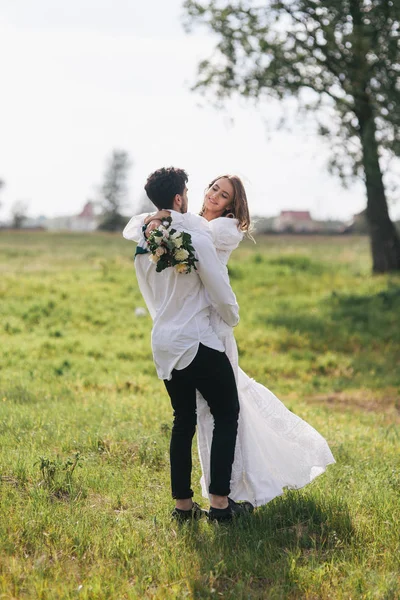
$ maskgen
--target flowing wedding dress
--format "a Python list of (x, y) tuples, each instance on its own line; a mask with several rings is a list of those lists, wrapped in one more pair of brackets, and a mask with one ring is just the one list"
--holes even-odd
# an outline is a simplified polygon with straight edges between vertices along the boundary
[[(230, 497), (236, 501), (249, 501), (256, 506), (265, 504), (283, 493), (284, 488), (300, 489), (326, 470), (327, 465), (336, 462), (325, 439), (311, 426), (293, 413), (268, 389), (248, 376), (238, 365), (238, 353), (233, 331), (221, 318), (215, 309), (211, 309), (211, 325), (225, 346), (225, 350), (233, 368), (238, 387), (240, 410), (237, 441), (232, 472)], [(207, 403), (198, 391), (197, 396), (197, 435), (199, 456), (202, 470), (201, 484), (203, 497), (207, 498), (210, 479), (210, 456), (213, 428), (213, 419)], [(238, 220), (221, 217), (209, 222), (218, 256), (223, 265), (227, 265), (231, 252), (238, 246), (244, 235), (237, 228)]]
[[(284, 488), (300, 489), (326, 470), (327, 465), (336, 462), (325, 439), (311, 426), (293, 413), (268, 389), (245, 374), (238, 364), (238, 352), (232, 328), (227, 325), (215, 310), (211, 308), (211, 325), (224, 345), (226, 353), (232, 365), (238, 387), (240, 408), (238, 431), (232, 474), (230, 497), (236, 501), (249, 501), (256, 506), (265, 504), (283, 493)], [(201, 484), (203, 497), (207, 498), (210, 479), (210, 455), (214, 422), (207, 403), (197, 392), (197, 432), (198, 448), (202, 471)], [(243, 233), (238, 230), (236, 219), (222, 217), (213, 220), (208, 223), (211, 230), (218, 257), (226, 267), (232, 251), (237, 248), (243, 237)], [(147, 213), (132, 217), (124, 231), (124, 237), (138, 242), (143, 241), (142, 226)]]

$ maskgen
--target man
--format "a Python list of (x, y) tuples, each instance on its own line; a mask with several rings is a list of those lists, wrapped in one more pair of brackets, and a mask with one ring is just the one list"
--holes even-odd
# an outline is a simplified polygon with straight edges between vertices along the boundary
[[(150, 175), (145, 186), (146, 194), (159, 210), (166, 209), (170, 211), (173, 229), (190, 233), (197, 260), (197, 270), (183, 274), (170, 267), (156, 273), (156, 267), (145, 252), (146, 242), (142, 236), (142, 252), (136, 255), (135, 265), (139, 286), (154, 322), (152, 333), (152, 349), (158, 376), (163, 379), (174, 411), (174, 418), (170, 447), (170, 458), (172, 495), (176, 502), (173, 516), (179, 520), (198, 518), (206, 514), (192, 499), (191, 479), (192, 463), (192, 441), (196, 427), (196, 390), (199, 390), (209, 405), (214, 419), (214, 428), (211, 452), (211, 470), (209, 519), (218, 521), (229, 520), (235, 515), (251, 511), (253, 507), (250, 503), (236, 503), (229, 498), (231, 473), (237, 434), (239, 404), (234, 374), (221, 342), (210, 326), (209, 309), (211, 303), (229, 326), (236, 326), (239, 320), (237, 303), (226, 272), (219, 262), (207, 223), (197, 215), (187, 213), (187, 174), (181, 169), (171, 167), (159, 169)], [(122, 233), (128, 239), (137, 239), (137, 219), (133, 218)]]

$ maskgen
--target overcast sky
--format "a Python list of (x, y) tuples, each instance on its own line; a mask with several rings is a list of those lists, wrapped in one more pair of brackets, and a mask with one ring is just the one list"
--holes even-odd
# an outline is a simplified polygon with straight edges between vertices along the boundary
[[(0, 176), (6, 183), (1, 199), (0, 219), (5, 218), (14, 200), (28, 201), (30, 215), (46, 214), (50, 216), (79, 212), (86, 200), (96, 198), (96, 185), (101, 183), (107, 159), (114, 148), (127, 149), (133, 162), (130, 179), (128, 213), (134, 212), (148, 174), (160, 166), (179, 166), (189, 171), (189, 207), (194, 211), (200, 208), (204, 189), (211, 178), (225, 171), (243, 176), (253, 214), (273, 215), (284, 209), (310, 210), (315, 218), (348, 218), (365, 207), (365, 192), (361, 183), (346, 191), (325, 170), (328, 148), (306, 128), (297, 128), (292, 132), (276, 131), (273, 125), (280, 114), (276, 103), (264, 103), (259, 109), (241, 102), (222, 112), (214, 109), (198, 95), (189, 90), (194, 82), (198, 60), (209, 57), (214, 41), (204, 30), (187, 35), (181, 25), (181, 0), (155, 0), (143, 3), (135, 0), (0, 0)], [(400, 212), (398, 204), (391, 212), (397, 219)]]

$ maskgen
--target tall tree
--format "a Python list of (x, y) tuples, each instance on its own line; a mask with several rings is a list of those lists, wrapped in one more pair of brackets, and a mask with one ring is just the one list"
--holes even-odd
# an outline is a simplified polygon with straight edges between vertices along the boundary
[(126, 201), (128, 172), (131, 165), (128, 153), (123, 150), (113, 150), (104, 175), (104, 181), (100, 189), (100, 201), (103, 212), (103, 219), (98, 228), (105, 230), (114, 231), (120, 230), (126, 223), (126, 219), (121, 213)]
[[(0, 179), (0, 192), (1, 190), (5, 185), (5, 184), (4, 180)], [(0, 208), (1, 206), (1, 201), (0, 203)]]
[(400, 39), (400, 0), (270, 0), (260, 3), (255, 0), (239, 0), (231, 3), (226, 0), (209, 0), (205, 2), (186, 0), (184, 4), (187, 24), (203, 23), (216, 35), (218, 41), (213, 58), (200, 62), (198, 81), (194, 89), (211, 90), (221, 101), (237, 93), (258, 100), (269, 96), (280, 99), (295, 95), (305, 109), (313, 112), (319, 126), (319, 133), (329, 138), (333, 150), (331, 168), (344, 177), (351, 175), (363, 177), (366, 186), (368, 219), (374, 272), (383, 272), (400, 269), (400, 241), (389, 215), (382, 166), (391, 158), (400, 156)]
[(15, 201), (11, 208), (12, 224), (13, 228), (18, 229), (22, 227), (24, 222), (27, 218), (28, 203), (24, 201), (18, 200), (20, 201)]

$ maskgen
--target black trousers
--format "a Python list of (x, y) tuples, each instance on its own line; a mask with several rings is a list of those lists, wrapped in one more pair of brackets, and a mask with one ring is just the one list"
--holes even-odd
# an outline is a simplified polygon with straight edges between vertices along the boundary
[(174, 416), (170, 447), (171, 483), (173, 499), (185, 499), (193, 496), (191, 485), (192, 457), (192, 441), (196, 427), (196, 390), (200, 391), (209, 406), (214, 419), (214, 426), (211, 453), (211, 477), (209, 492), (215, 495), (227, 496), (230, 491), (230, 480), (236, 442), (239, 411), (239, 403), (236, 383), (232, 367), (226, 354), (200, 344), (197, 355), (190, 365), (182, 370), (173, 370), (171, 380), (164, 382), (171, 400)]

